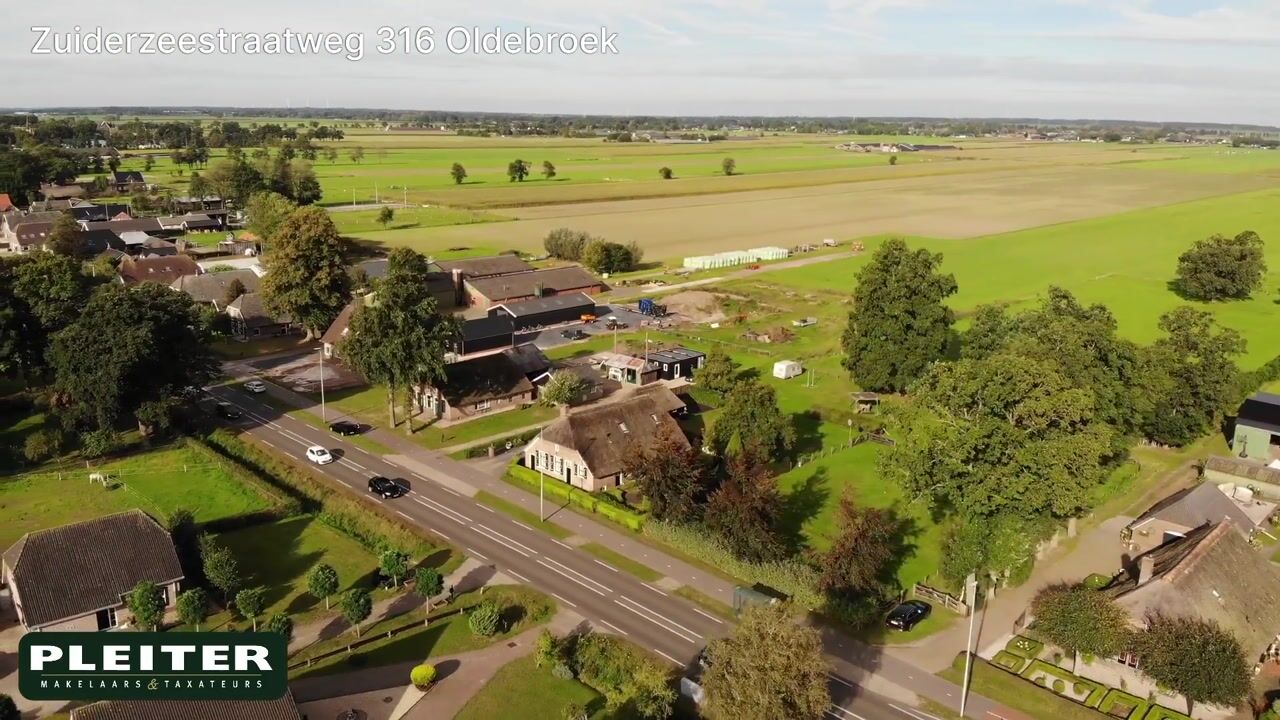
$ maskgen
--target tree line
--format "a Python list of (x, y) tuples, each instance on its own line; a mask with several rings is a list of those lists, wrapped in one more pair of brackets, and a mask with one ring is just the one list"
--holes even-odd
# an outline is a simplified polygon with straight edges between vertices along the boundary
[(643, 259), (643, 249), (634, 241), (625, 244), (610, 242), (582, 231), (577, 231), (567, 228), (558, 228), (549, 232), (544, 239), (544, 248), (549, 256), (564, 260), (579, 262), (598, 273), (615, 273), (626, 272), (638, 269)]

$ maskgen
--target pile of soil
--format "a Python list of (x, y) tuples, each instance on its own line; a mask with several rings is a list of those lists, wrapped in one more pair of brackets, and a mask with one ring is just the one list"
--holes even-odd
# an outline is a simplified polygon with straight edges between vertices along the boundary
[(693, 322), (702, 323), (722, 322), (727, 319), (727, 315), (722, 310), (719, 297), (714, 293), (696, 290), (688, 290), (664, 297), (662, 301), (667, 307), (669, 312), (681, 315)]

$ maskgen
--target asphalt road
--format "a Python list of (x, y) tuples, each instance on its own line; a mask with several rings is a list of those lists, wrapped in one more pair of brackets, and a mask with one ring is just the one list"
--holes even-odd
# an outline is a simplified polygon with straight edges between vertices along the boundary
[[(404, 469), (349, 443), (337, 435), (314, 428), (259, 401), (237, 386), (209, 387), (209, 395), (242, 409), (244, 418), (230, 422), (283, 455), (305, 462), (305, 448), (314, 445), (324, 446), (337, 458), (335, 462), (315, 467), (357, 495), (383, 505), (407, 521), (438, 534), (478, 560), (553, 597), (588, 620), (601, 631), (617, 634), (687, 670), (709, 640), (729, 633), (730, 623), (519, 521), (479, 503), (417, 473), (406, 473)], [(830, 686), (834, 703), (828, 715), (838, 720), (937, 720), (922, 711), (864, 690), (845, 677), (833, 674)], [(404, 497), (388, 500), (368, 493), (368, 479), (375, 475), (404, 479), (410, 490)]]

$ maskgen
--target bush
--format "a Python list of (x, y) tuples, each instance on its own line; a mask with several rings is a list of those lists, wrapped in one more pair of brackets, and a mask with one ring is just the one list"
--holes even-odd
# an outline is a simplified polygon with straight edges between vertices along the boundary
[[(635, 531), (639, 531), (646, 525), (646, 515), (625, 505), (618, 499), (606, 493), (591, 493), (560, 482), (545, 482), (542, 489), (547, 495), (561, 498), (574, 505)], [(539, 488), (540, 479), (538, 472), (514, 463), (509, 468), (504, 478), (509, 482), (536, 492)]]
[(468, 624), (473, 634), (479, 637), (490, 637), (498, 633), (501, 628), (501, 612), (495, 603), (485, 600), (473, 607), (468, 618)]
[(1065, 692), (1066, 686), (1064, 681), (1060, 679), (1054, 679), (1052, 686), (1054, 692), (1061, 694)]
[(116, 451), (120, 445), (119, 437), (111, 430), (96, 430), (82, 435), (80, 452), (83, 457), (90, 459), (102, 458)]
[(993, 664), (1015, 674), (1020, 673), (1026, 663), (1026, 659), (1018, 655), (1007, 650), (1000, 650), (992, 659)]
[(45, 428), (35, 431), (26, 437), (23, 447), (23, 456), (29, 463), (38, 464), (61, 454), (65, 446), (65, 434), (58, 428)]
[(558, 679), (565, 680), (571, 680), (575, 678), (572, 670), (566, 662), (560, 661), (562, 662), (557, 662), (551, 671), (552, 676)]
[(413, 685), (420, 690), (426, 690), (433, 685), (437, 677), (437, 671), (435, 666), (429, 663), (423, 663), (412, 668), (410, 678)]
[(1022, 636), (1015, 636), (1009, 640), (1005, 649), (1010, 653), (1026, 659), (1036, 659), (1044, 647), (1044, 643)]

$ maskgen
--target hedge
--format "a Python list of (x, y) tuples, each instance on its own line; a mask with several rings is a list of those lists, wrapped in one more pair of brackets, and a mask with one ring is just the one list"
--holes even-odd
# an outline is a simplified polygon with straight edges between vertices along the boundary
[(996, 653), (992, 660), (993, 664), (1015, 674), (1020, 673), (1027, 661), (1026, 658), (1020, 656), (1006, 650), (1001, 650)]
[(1045, 646), (1042, 642), (1019, 635), (1010, 639), (1006, 645), (1005, 650), (1014, 655), (1027, 659), (1036, 659)]
[(589, 512), (601, 515), (610, 520), (636, 531), (640, 531), (646, 524), (646, 515), (622, 504), (616, 499), (604, 493), (590, 493), (557, 480), (544, 481), (538, 472), (517, 464), (511, 464), (504, 478), (513, 484), (538, 492), (540, 486), (545, 494), (562, 499), (574, 506), (580, 507)]
[(1191, 718), (1187, 715), (1161, 706), (1157, 705), (1151, 707), (1142, 720), (1191, 720)]
[[(1106, 693), (1098, 707), (1099, 711), (1105, 714), (1130, 720), (1144, 720), (1151, 705), (1148, 701), (1123, 691), (1113, 688)], [(1133, 708), (1128, 715), (1120, 716), (1110, 711), (1120, 701)]]

